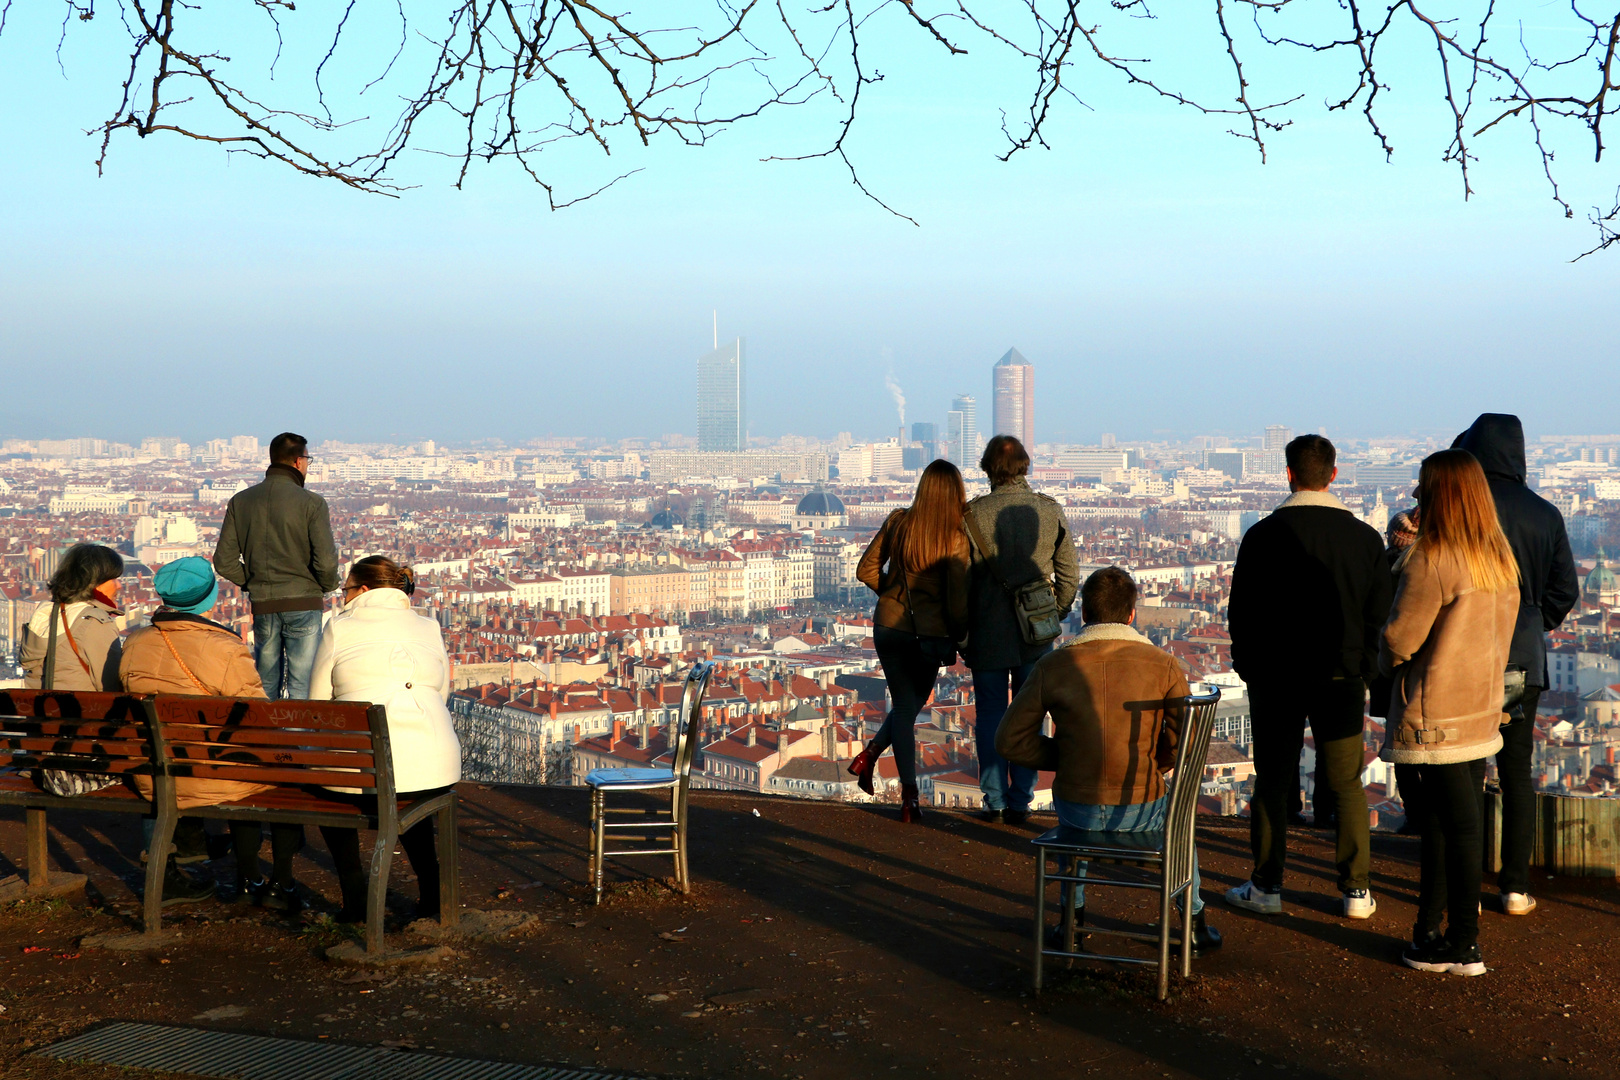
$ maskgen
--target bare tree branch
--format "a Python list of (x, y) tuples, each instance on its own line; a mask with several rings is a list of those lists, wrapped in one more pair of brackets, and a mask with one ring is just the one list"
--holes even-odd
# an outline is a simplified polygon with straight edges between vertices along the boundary
[[(115, 109), (100, 126), (99, 171), (120, 134), (177, 136), (286, 165), (303, 174), (390, 196), (405, 189), (404, 154), (412, 150), (454, 162), (455, 184), (466, 184), (475, 166), (510, 159), (541, 187), (553, 209), (593, 197), (639, 169), (622, 169), (578, 195), (560, 195), (552, 178), (565, 168), (554, 154), (572, 142), (608, 158), (627, 140), (643, 148), (663, 139), (700, 147), (722, 131), (780, 109), (814, 104), (832, 123), (814, 149), (767, 155), (769, 162), (837, 158), (860, 193), (903, 220), (916, 222), (865, 183), (854, 147), (866, 91), (881, 81), (884, 51), (921, 43), (947, 61), (981, 44), (1010, 57), (1034, 79), (1016, 126), (1002, 118), (1003, 159), (1047, 143), (1047, 131), (1065, 101), (1087, 107), (1077, 91), (1086, 81), (1112, 80), (1210, 116), (1234, 117), (1230, 134), (1253, 144), (1261, 161), (1305, 94), (1296, 88), (1262, 92), (1250, 81), (1254, 47), (1305, 51), (1339, 89), (1322, 102), (1328, 112), (1358, 108), (1387, 160), (1396, 147), (1379, 114), (1387, 98), (1386, 41), (1424, 42), (1448, 132), (1441, 159), (1455, 165), (1469, 198), (1480, 137), (1517, 123), (1536, 152), (1552, 198), (1567, 218), (1574, 214), (1557, 178), (1554, 146), (1571, 126), (1592, 139), (1594, 161), (1603, 162), (1606, 123), (1620, 105), (1620, 0), (1571, 0), (1563, 15), (1537, 9), (1540, 39), (1561, 42), (1555, 51), (1536, 46), (1522, 24), (1496, 48), (1497, 0), (1213, 0), (1212, 52), (1233, 78), (1230, 97), (1203, 87), (1208, 72), (1165, 70), (1133, 42), (1155, 24), (1147, 0), (812, 0), (718, 0), (673, 19), (663, 4), (627, 11), (598, 0), (419, 0), (428, 15), (408, 14), (403, 0), (356, 0), (297, 8), (292, 0), (250, 0), (269, 20), (262, 39), (228, 43), (203, 36), (223, 32), (187, 0), (100, 0), (115, 5), (130, 46)], [(399, 43), (378, 73), (346, 100), (329, 89), (329, 77), (345, 63), (374, 61), (343, 38), (372, 17), (399, 22)], [(391, 116), (338, 116), (384, 81), (401, 103)], [(95, 0), (64, 0), (57, 61), (70, 31), (96, 19)], [(1614, 246), (1617, 215), (1593, 210), (1589, 220), (1599, 234), (1595, 252)], [(310, 72), (307, 89), (276, 75), (283, 62)], [(264, 73), (230, 58), (238, 45), (268, 61)], [(0, 32), (5, 31), (13, 0), (0, 0)], [(1609, 3), (1600, 16), (1580, 5)]]

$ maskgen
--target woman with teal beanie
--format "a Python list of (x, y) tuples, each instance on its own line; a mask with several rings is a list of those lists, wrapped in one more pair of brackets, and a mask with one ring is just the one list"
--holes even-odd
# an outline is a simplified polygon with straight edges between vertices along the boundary
[[(210, 560), (192, 555), (163, 565), (154, 576), (154, 588), (163, 603), (148, 626), (131, 634), (126, 641), (120, 669), (125, 689), (130, 693), (201, 695), (261, 699), (266, 697), (251, 651), (234, 630), (204, 617), (217, 603), (218, 583)], [(258, 905), (292, 912), (302, 907), (290, 866), (305, 837), (301, 825), (272, 825), (273, 875), (268, 882), (260, 874), (258, 853), (262, 838), (261, 825), (251, 822), (232, 822), (231, 833), (237, 861), (237, 897)], [(182, 778), (174, 782), (179, 809), (231, 802), (269, 789), (268, 785), (212, 779)], [(204, 882), (188, 892), (185, 880), (166, 881), (165, 904), (205, 898), (213, 892), (213, 882)], [(135, 783), (150, 798), (150, 781), (140, 776)], [(170, 878), (179, 872), (171, 867)]]

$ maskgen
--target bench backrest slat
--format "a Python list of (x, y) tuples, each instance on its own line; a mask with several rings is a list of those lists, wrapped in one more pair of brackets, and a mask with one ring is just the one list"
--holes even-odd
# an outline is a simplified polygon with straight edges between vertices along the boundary
[(226, 762), (202, 762), (170, 761), (169, 774), (177, 778), (199, 778), (279, 785), (307, 785), (372, 789), (377, 783), (374, 773), (343, 770), (272, 766), (268, 765), (242, 765)]
[(156, 718), (161, 725), (186, 724), (227, 728), (266, 728), (303, 731), (314, 733), (341, 732), (369, 734), (368, 704), (359, 702), (325, 701), (321, 702), (250, 700), (182, 695), (158, 695), (153, 701)]
[[(256, 727), (239, 727), (227, 728), (189, 724), (170, 724), (165, 727), (169, 740), (178, 744), (203, 744), (268, 752), (287, 747), (306, 747), (314, 742), (306, 731), (285, 731), (277, 729)], [(372, 740), (369, 734), (322, 732), (318, 740), (320, 746), (328, 749), (372, 752)]]
[(0, 691), (0, 762), (13, 767), (116, 774), (149, 774), (154, 772), (154, 750), (142, 701), (131, 695), (110, 693), (11, 689)]
[(0, 718), (9, 718), (122, 720), (128, 722), (144, 722), (140, 699), (129, 694), (79, 691), (60, 691), (12, 688), (0, 690)]
[(385, 784), (378, 774), (378, 746), (386, 747), (386, 722), (381, 708), (360, 702), (265, 701), (171, 695), (160, 695), (151, 701), (166, 765), (171, 776), (270, 784), (332, 786), (381, 791)]

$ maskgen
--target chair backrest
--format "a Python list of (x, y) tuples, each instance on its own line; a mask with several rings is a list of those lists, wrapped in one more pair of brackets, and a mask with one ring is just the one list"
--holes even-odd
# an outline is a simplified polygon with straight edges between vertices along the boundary
[(697, 743), (701, 735), (699, 719), (702, 702), (715, 665), (711, 662), (700, 662), (689, 672), (684, 685), (680, 712), (677, 718), (673, 751), (672, 768), (679, 783), (684, 786), (688, 781)]
[(361, 702), (284, 700), (277, 701), (161, 694), (152, 700), (161, 753), (172, 776), (274, 784), (303, 784), (364, 789), (382, 799), (393, 795), (394, 789), (384, 707)]
[(1165, 825), (1165, 875), (1176, 886), (1191, 879), (1194, 852), (1195, 816), (1205, 768), (1207, 753), (1221, 691), (1217, 688), (1205, 694), (1182, 698), (1182, 716), (1173, 782)]
[(152, 775), (156, 770), (151, 728), (142, 698), (118, 693), (9, 689), (0, 691), (0, 751), (10, 756), (2, 762), (17, 768), (49, 769), (68, 772), (128, 775)]

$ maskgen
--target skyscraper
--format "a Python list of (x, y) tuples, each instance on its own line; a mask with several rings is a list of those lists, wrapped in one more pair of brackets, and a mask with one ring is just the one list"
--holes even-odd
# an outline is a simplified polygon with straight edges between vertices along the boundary
[(697, 376), (697, 434), (699, 451), (737, 452), (747, 449), (745, 405), (746, 393), (744, 339), (739, 338), (699, 358)]
[(958, 395), (953, 401), (951, 411), (947, 412), (946, 435), (947, 457), (960, 468), (964, 469), (977, 464), (978, 448), (978, 438), (976, 414), (976, 399), (971, 395)]
[(1034, 451), (1033, 421), (1033, 367), (1015, 348), (1011, 348), (993, 367), (994, 413), (994, 434), (1009, 434), (1019, 439), (1029, 451)]
[(1285, 425), (1272, 425), (1265, 428), (1262, 450), (1269, 451), (1282, 451), (1293, 438), (1293, 431)]
[(924, 457), (924, 466), (938, 456), (938, 425), (928, 422), (914, 422), (911, 426), (911, 440), (921, 444)]

